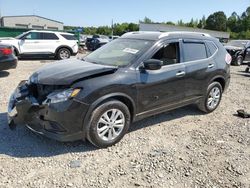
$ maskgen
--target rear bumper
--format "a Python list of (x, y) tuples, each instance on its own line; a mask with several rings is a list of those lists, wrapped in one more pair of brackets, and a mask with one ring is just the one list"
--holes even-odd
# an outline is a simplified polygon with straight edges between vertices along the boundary
[(20, 89), (17, 88), (10, 98), (8, 109), (8, 122), (11, 129), (15, 128), (16, 125), (25, 125), (32, 131), (45, 136), (62, 142), (79, 140), (84, 139), (83, 126), (83, 122), (84, 118), (89, 106), (74, 100), (69, 100), (61, 103), (55, 104), (39, 104), (34, 97), (30, 96), (21, 96), (25, 94), (20, 93)]
[(5, 58), (0, 58), (0, 70), (4, 70), (13, 69), (17, 67), (17, 58), (13, 57), (9, 57)]

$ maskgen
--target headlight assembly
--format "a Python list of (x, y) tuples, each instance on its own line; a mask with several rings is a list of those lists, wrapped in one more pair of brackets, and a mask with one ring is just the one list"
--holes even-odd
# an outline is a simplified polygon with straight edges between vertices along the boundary
[(66, 101), (75, 97), (76, 95), (82, 90), (78, 88), (76, 89), (72, 89), (74, 88), (70, 89), (69, 89), (61, 91), (56, 91), (52, 93), (47, 96), (46, 103), (58, 103)]

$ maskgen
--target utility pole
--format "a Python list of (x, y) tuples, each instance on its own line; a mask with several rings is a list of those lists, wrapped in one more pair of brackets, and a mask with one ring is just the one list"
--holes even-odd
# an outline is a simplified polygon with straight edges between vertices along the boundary
[[(1, 0), (0, 1), (0, 19), (2, 16), (2, 4)], [(1, 24), (1, 23), (0, 22), (0, 24)]]
[(1, 0), (0, 1), (0, 27), (2, 27), (2, 18), (1, 20), (2, 14), (2, 4)]
[(112, 31), (112, 33), (111, 34), (113, 40), (113, 31), (114, 33), (113, 28), (114, 30), (113, 25), (113, 18), (112, 21), (111, 25)]

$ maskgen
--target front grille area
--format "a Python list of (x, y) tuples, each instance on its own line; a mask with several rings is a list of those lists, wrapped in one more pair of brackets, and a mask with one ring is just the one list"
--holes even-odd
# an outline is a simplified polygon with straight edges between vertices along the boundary
[(39, 103), (41, 103), (46, 99), (48, 95), (54, 91), (66, 88), (65, 86), (58, 86), (50, 85), (36, 84), (32, 84), (34, 83), (30, 84), (28, 88), (29, 88), (29, 92), (31, 96), (35, 97)]

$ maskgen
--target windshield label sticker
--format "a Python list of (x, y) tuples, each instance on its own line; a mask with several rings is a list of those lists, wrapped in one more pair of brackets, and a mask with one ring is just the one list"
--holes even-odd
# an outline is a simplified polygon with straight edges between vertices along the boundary
[(122, 51), (125, 52), (133, 54), (136, 54), (139, 50), (134, 49), (130, 48), (126, 48)]

